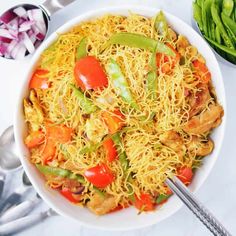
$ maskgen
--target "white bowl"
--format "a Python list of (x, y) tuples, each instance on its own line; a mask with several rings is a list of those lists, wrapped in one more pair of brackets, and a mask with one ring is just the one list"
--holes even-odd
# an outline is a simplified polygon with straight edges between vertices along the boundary
[[(95, 228), (99, 228), (105, 230), (127, 230), (140, 228), (154, 224), (174, 214), (183, 205), (176, 196), (171, 197), (161, 208), (153, 212), (137, 215), (137, 211), (133, 207), (114, 213), (98, 217), (85, 208), (78, 207), (73, 205), (66, 200), (56, 191), (50, 189), (45, 186), (45, 182), (42, 176), (34, 166), (30, 163), (28, 151), (24, 144), (23, 139), (26, 134), (26, 125), (24, 121), (22, 99), (28, 95), (28, 82), (39, 58), (41, 54), (57, 37), (57, 33), (62, 33), (66, 32), (72, 27), (82, 22), (96, 18), (106, 14), (128, 15), (129, 11), (149, 17), (155, 16), (159, 10), (140, 6), (130, 6), (112, 7), (91, 11), (79, 16), (62, 26), (47, 39), (36, 52), (30, 63), (28, 72), (20, 89), (20, 95), (18, 99), (17, 111), (15, 116), (15, 120), (14, 124), (16, 141), (20, 152), (20, 158), (23, 166), (35, 189), (50, 207), (60, 214), (71, 218), (84, 225)], [(175, 29), (177, 33), (185, 35), (193, 45), (197, 47), (200, 52), (205, 58), (208, 66), (212, 74), (213, 81), (218, 97), (219, 102), (226, 109), (225, 93), (222, 77), (216, 58), (208, 45), (193, 29), (181, 20), (165, 11), (167, 19), (171, 26)], [(214, 131), (212, 135), (215, 145), (213, 153), (204, 159), (204, 164), (197, 172), (192, 183), (189, 188), (194, 192), (203, 184), (210, 172), (214, 164), (217, 159), (224, 135), (225, 125), (226, 110), (222, 124)]]

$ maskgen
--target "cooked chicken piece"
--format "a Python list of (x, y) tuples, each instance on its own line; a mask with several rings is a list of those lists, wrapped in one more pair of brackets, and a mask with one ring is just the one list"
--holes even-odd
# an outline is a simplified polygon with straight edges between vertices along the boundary
[(102, 215), (107, 213), (109, 212), (117, 206), (117, 203), (114, 196), (108, 195), (104, 196), (104, 197), (100, 195), (97, 193), (96, 192), (88, 203), (87, 202), (87, 207), (93, 212), (98, 215)]
[(43, 122), (44, 119), (43, 114), (42, 108), (41, 108), (37, 98), (36, 92), (33, 90), (30, 91), (29, 99), (24, 99), (24, 110), (26, 121), (28, 121), (30, 126), (30, 129), (34, 131), (35, 131), (39, 130), (40, 126)]
[(194, 153), (198, 156), (205, 156), (211, 153), (214, 147), (214, 145), (213, 141), (209, 139), (207, 142), (203, 142), (199, 137), (195, 136), (193, 136), (191, 141), (187, 146), (188, 151), (192, 153)]
[(92, 114), (89, 120), (88, 118), (85, 125), (85, 131), (87, 136), (89, 140), (93, 141), (95, 143), (99, 143), (106, 134), (108, 134), (108, 129), (106, 125), (102, 120), (97, 118)]
[(211, 98), (208, 87), (205, 85), (206, 86), (201, 85), (200, 91), (196, 92), (196, 94), (191, 94), (191, 96), (189, 96), (189, 104), (191, 108), (189, 115), (189, 119), (190, 118), (195, 115), (197, 115), (200, 111), (204, 110), (203, 109), (207, 104), (207, 103)]
[(202, 134), (207, 132), (216, 127), (221, 123), (222, 117), (224, 113), (223, 109), (220, 105), (217, 104), (209, 106), (209, 109), (197, 116), (192, 117), (184, 126), (183, 129), (186, 133), (198, 135), (198, 134)]
[(186, 149), (185, 145), (184, 144), (182, 139), (178, 133), (174, 131), (167, 131), (159, 136), (160, 141), (166, 146), (170, 148), (175, 151), (178, 155), (178, 156), (183, 157), (185, 153)]
[(182, 55), (180, 56), (184, 56), (186, 51), (186, 49), (189, 45), (190, 47), (190, 44), (186, 37), (182, 36), (184, 35), (179, 35), (176, 43), (177, 49), (177, 51)]

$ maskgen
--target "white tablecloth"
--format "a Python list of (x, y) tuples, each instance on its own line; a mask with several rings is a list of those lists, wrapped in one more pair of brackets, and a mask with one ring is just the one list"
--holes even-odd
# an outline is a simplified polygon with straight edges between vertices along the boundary
[[(226, 132), (223, 147), (220, 153), (220, 157), (208, 179), (197, 193), (197, 197), (214, 213), (231, 232), (236, 234), (236, 147), (235, 149), (236, 121), (236, 68), (220, 63), (224, 79), (226, 91), (228, 112)], [(52, 217), (41, 223), (17, 235), (34, 236), (52, 235), (63, 236), (68, 235), (72, 236), (77, 235), (83, 236), (86, 235), (107, 236), (112, 234), (114, 236), (152, 235), (169, 236), (202, 236), (211, 234), (205, 228), (186, 207), (182, 207), (176, 214), (164, 221), (151, 227), (136, 231), (122, 232), (109, 232), (90, 229), (81, 226), (72, 220), (59, 216)], [(191, 24), (191, 1), (189, 0), (127, 0), (115, 0), (111, 1), (105, 0), (78, 0), (66, 9), (55, 14), (52, 19), (51, 31), (53, 31), (65, 22), (77, 15), (89, 10), (112, 5), (131, 4), (138, 4), (156, 7), (166, 10), (182, 19), (189, 24)], [(27, 63), (29, 59), (19, 62), (7, 60), (0, 58), (0, 133), (9, 125), (13, 123), (13, 116), (16, 105), (16, 95), (22, 82), (21, 78), (27, 68)], [(12, 175), (8, 175), (6, 188), (4, 194), (8, 194), (13, 188), (20, 185), (21, 175), (21, 171)], [(0, 12), (16, 4), (26, 2), (23, 0), (1, 0), (0, 7)], [(43, 202), (36, 211), (48, 208)], [(37, 3), (41, 3), (41, 0), (28, 0), (28, 2)]]

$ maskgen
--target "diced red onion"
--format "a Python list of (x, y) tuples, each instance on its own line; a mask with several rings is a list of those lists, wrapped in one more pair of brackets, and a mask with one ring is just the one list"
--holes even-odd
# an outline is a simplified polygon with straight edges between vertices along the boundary
[(0, 56), (4, 56), (5, 58), (22, 59), (25, 55), (29, 53), (33, 53), (35, 50), (41, 43), (45, 37), (47, 29), (42, 10), (40, 9), (34, 9), (28, 10), (22, 7), (18, 7), (3, 14), (0, 18)]
[(18, 7), (14, 9), (13, 12), (20, 17), (25, 17), (27, 15), (27, 11), (22, 7)]

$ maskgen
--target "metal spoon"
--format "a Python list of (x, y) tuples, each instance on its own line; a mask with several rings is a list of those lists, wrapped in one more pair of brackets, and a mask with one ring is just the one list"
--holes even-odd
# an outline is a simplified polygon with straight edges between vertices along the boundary
[[(75, 1), (76, 0), (46, 0), (45, 2), (40, 5), (28, 4), (20, 4), (13, 7), (9, 9), (2, 14), (3, 15), (7, 12), (12, 11), (17, 8), (20, 7), (22, 7), (27, 10), (35, 9), (39, 9), (42, 10), (44, 16), (44, 20), (46, 25), (46, 36), (47, 36), (49, 29), (51, 17), (54, 13)], [(12, 59), (11, 57), (10, 59)], [(41, 42), (42, 44), (42, 41)], [(27, 54), (26, 55), (27, 57)]]
[(1, 196), (3, 191), (5, 176), (4, 172), (13, 171), (14, 171), (20, 168), (21, 167), (21, 163), (19, 159), (14, 153), (13, 151), (9, 151), (15, 149), (14, 143), (15, 145), (14, 135), (13, 126), (10, 126), (4, 131), (0, 137), (0, 170), (3, 170), (1, 171), (0, 172), (0, 198)]

